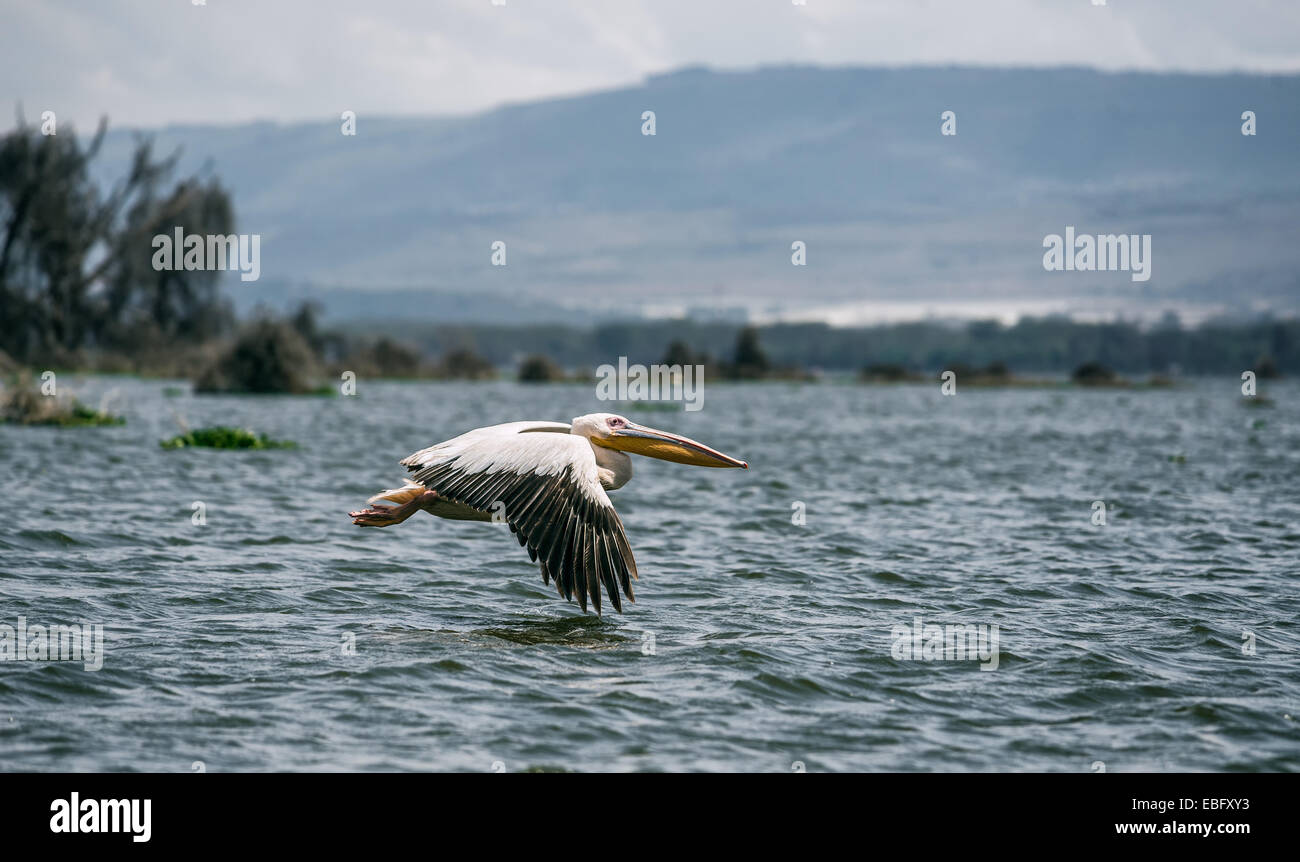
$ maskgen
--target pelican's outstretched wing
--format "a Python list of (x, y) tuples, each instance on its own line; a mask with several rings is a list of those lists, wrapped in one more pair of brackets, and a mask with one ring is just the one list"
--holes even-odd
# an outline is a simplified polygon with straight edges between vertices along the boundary
[(597, 614), (601, 609), (601, 583), (615, 609), (621, 612), (620, 587), (629, 600), (634, 600), (630, 579), (637, 577), (635, 562), (621, 522), (599, 480), (592, 445), (583, 437), (569, 434), (569, 424), (545, 422), (517, 422), (478, 429), (408, 456), (401, 463), (415, 474), (410, 478), (444, 498), (490, 514), (501, 514), (534, 560), (540, 561), (544, 581), (554, 576), (559, 593), (571, 601), (575, 592), (585, 612), (589, 595)]

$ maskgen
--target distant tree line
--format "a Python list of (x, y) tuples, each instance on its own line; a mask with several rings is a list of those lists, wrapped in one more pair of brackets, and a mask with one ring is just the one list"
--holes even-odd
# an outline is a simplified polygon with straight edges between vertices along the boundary
[(713, 377), (771, 377), (774, 369), (815, 369), (853, 372), (873, 366), (924, 372), (959, 366), (1005, 372), (1069, 372), (1091, 361), (1127, 373), (1235, 374), (1262, 362), (1282, 373), (1300, 373), (1300, 320), (1211, 321), (1194, 328), (1183, 327), (1171, 316), (1152, 328), (1132, 323), (1080, 323), (1062, 317), (1024, 318), (1010, 327), (993, 320), (965, 323), (913, 322), (857, 328), (837, 328), (815, 323), (743, 327), (732, 324), (674, 320), (610, 323), (590, 329), (559, 326), (433, 325), (410, 322), (349, 326), (351, 335), (379, 330), (427, 355), (438, 355), (453, 347), (471, 350), (496, 366), (512, 366), (524, 355), (542, 355), (565, 367), (594, 367), (626, 355), (631, 363), (690, 362), (717, 367), (729, 362), (731, 368)]

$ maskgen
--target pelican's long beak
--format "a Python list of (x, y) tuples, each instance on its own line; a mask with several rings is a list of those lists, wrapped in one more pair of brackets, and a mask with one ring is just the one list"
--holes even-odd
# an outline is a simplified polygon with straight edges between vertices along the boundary
[(628, 422), (627, 427), (613, 430), (608, 438), (591, 440), (605, 447), (664, 460), (693, 465), (720, 468), (748, 468), (747, 462), (733, 458), (688, 438)]

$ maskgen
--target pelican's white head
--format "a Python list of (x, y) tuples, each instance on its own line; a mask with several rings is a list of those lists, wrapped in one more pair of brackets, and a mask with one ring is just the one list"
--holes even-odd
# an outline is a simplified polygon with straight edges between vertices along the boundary
[(688, 438), (639, 425), (620, 415), (609, 413), (592, 413), (572, 419), (571, 433), (584, 436), (594, 445), (610, 449), (692, 465), (722, 468), (748, 468), (747, 462), (733, 458)]

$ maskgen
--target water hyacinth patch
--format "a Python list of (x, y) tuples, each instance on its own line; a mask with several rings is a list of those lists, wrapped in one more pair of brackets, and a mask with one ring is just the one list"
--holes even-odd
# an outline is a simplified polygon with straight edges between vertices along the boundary
[(193, 447), (224, 449), (264, 450), (269, 449), (285, 449), (298, 448), (294, 441), (279, 441), (246, 429), (221, 426), (215, 426), (208, 428), (196, 429), (159, 442), (163, 449), (179, 449)]

